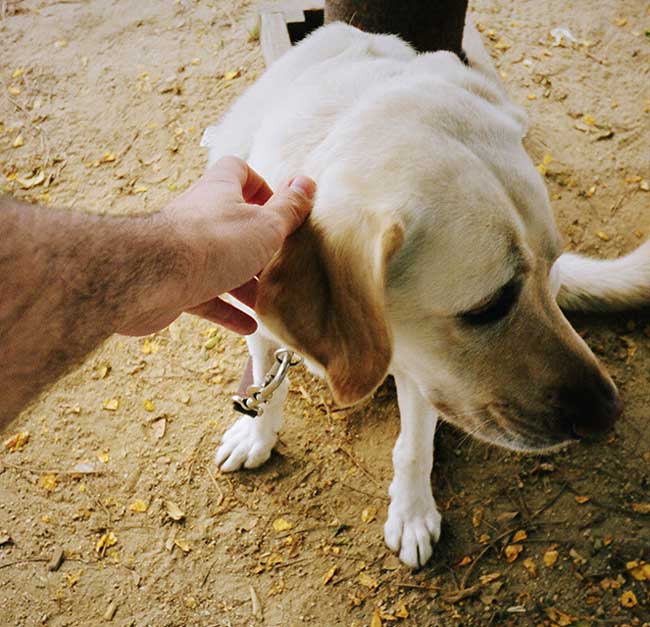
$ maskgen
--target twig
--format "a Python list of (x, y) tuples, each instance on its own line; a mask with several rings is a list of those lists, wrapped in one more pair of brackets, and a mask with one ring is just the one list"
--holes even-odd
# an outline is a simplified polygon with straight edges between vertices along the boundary
[(351, 490), (372, 498), (385, 501), (387, 502), (390, 501), (389, 497), (382, 495), (374, 494), (355, 487), (342, 481), (339, 481), (338, 484)]
[(0, 564), (0, 569), (6, 568), (12, 566), (26, 563), (43, 562), (49, 562), (51, 558), (26, 558), (26, 559)]
[(337, 450), (342, 451), (353, 463), (356, 466), (362, 471), (364, 475), (374, 483), (377, 487), (381, 487), (379, 483), (365, 467), (355, 458), (353, 454), (344, 447), (340, 445)]
[(220, 506), (224, 499), (224, 494), (215, 478), (213, 474), (208, 467), (209, 466), (204, 466), (205, 470), (212, 481), (215, 487), (218, 492), (218, 498), (217, 502), (215, 506), (218, 507)]

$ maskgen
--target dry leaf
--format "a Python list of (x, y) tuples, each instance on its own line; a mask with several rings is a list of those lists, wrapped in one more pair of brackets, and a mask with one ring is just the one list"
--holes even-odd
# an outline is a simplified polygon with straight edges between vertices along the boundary
[(17, 148), (22, 147), (24, 144), (24, 140), (22, 134), (18, 134), (14, 140), (12, 144), (12, 147)]
[(501, 573), (499, 572), (494, 572), (484, 575), (480, 576), (479, 580), (482, 585), (486, 585), (492, 582), (501, 577)]
[(394, 611), (394, 615), (399, 618), (405, 619), (409, 617), (409, 613), (407, 608), (404, 602), (400, 601), (396, 607)]
[(579, 554), (576, 549), (572, 548), (569, 550), (569, 554), (573, 560), (573, 562), (577, 565), (582, 565), (586, 563), (587, 561), (584, 557)]
[(20, 95), (21, 91), (19, 87), (15, 86), (9, 86), (7, 90), (11, 96), (16, 96)]
[(522, 563), (523, 565), (529, 573), (531, 577), (537, 577), (537, 570), (536, 566), (534, 562), (531, 558), (525, 558)]
[(55, 490), (57, 485), (57, 477), (53, 474), (47, 474), (40, 477), (38, 482), (40, 487), (44, 488), (46, 490), (51, 492)]
[(514, 562), (523, 550), (523, 545), (519, 544), (512, 544), (506, 546), (504, 550), (505, 557), (507, 562), (510, 563)]
[(279, 518), (273, 521), (273, 528), (275, 532), (280, 532), (287, 531), (293, 529), (294, 525), (283, 518)]
[(633, 578), (639, 581), (650, 581), (650, 564), (643, 561), (632, 561), (626, 563), (626, 567)]
[(322, 580), (322, 584), (325, 585), (330, 582), (337, 571), (338, 567), (336, 564), (329, 569), (323, 577)]
[[(609, 235), (606, 233), (602, 231), (596, 231), (596, 236), (602, 240), (605, 241), (609, 241), (610, 239)], [(580, 497), (576, 496), (576, 500), (579, 498), (586, 498), (584, 497)], [(587, 500), (589, 500), (587, 496)]]
[(650, 514), (650, 503), (633, 503), (631, 507), (636, 512), (642, 514)]
[(103, 409), (110, 411), (116, 411), (119, 407), (119, 400), (115, 398), (111, 398), (113, 399), (106, 399), (103, 403)]
[(25, 177), (17, 177), (16, 180), (21, 186), (24, 189), (30, 189), (39, 185), (43, 183), (45, 179), (45, 174), (41, 171), (31, 176)]
[(576, 502), (580, 504), (584, 504), (591, 500), (589, 496), (585, 496), (577, 495), (574, 497)]
[(361, 518), (362, 522), (367, 523), (372, 522), (375, 518), (377, 511), (376, 507), (367, 507), (362, 510), (361, 514)]
[(588, 125), (592, 126), (596, 125), (596, 121), (594, 117), (586, 113), (583, 117), (583, 122)]
[(635, 607), (638, 603), (637, 599), (635, 595), (632, 591), (626, 591), (621, 595), (620, 600), (622, 606), (628, 608)]
[(106, 451), (102, 451), (97, 453), (97, 458), (100, 462), (104, 464), (108, 463), (109, 459), (109, 455)]
[(104, 554), (106, 550), (117, 543), (117, 539), (115, 535), (112, 531), (110, 531), (103, 534), (96, 543), (95, 548), (96, 552), (102, 555)]
[(504, 51), (510, 48), (511, 44), (506, 40), (502, 37), (497, 40), (498, 41), (494, 44), (495, 49)]
[(527, 534), (525, 530), (523, 529), (519, 529), (513, 536), (511, 542), (514, 543), (518, 543), (522, 541), (527, 539)]
[(370, 624), (370, 627), (382, 627), (382, 622), (379, 610), (375, 610), (372, 617)]
[(370, 589), (374, 589), (378, 586), (378, 582), (366, 572), (361, 572), (358, 577), (358, 581), (361, 585)]
[(224, 72), (223, 78), (225, 81), (229, 81), (239, 77), (241, 74), (241, 72), (238, 68), (237, 70), (229, 71), (225, 73)]
[(167, 515), (174, 521), (179, 521), (185, 518), (185, 514), (176, 503), (170, 500), (165, 500), (164, 502)]
[(190, 544), (185, 540), (178, 537), (174, 539), (174, 544), (180, 548), (184, 553), (186, 553), (190, 552), (191, 548)]
[(484, 514), (484, 510), (481, 506), (474, 509), (472, 516), (472, 524), (474, 528), (479, 527), (483, 519)]
[(145, 501), (141, 499), (137, 499), (128, 505), (128, 509), (133, 512), (142, 513), (147, 511), (148, 507)]
[(9, 451), (15, 452), (21, 449), (29, 442), (30, 436), (30, 431), (21, 431), (5, 440), (3, 443), (4, 448)]
[(164, 437), (166, 430), (166, 418), (162, 417), (163, 418), (156, 419), (152, 424), (153, 434), (156, 440), (160, 440)]
[(105, 152), (102, 156), (99, 161), (101, 163), (110, 163), (115, 161), (116, 157), (114, 153), (110, 152)]
[(465, 566), (473, 562), (472, 557), (468, 556), (464, 556), (458, 563), (457, 566)]
[(152, 400), (148, 399), (145, 399), (143, 403), (143, 408), (144, 406), (145, 411), (152, 412), (155, 410), (155, 406)]
[(574, 617), (555, 608), (546, 608), (545, 611), (547, 615), (551, 620), (555, 624), (560, 627), (568, 627), (575, 621)]
[(145, 338), (141, 346), (141, 352), (146, 355), (154, 354), (154, 355), (158, 353), (159, 349), (159, 344), (153, 340), (149, 338)]

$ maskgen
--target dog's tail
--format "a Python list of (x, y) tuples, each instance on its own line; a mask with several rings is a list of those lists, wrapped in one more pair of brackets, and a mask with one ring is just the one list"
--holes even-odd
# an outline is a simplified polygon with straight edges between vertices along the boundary
[(610, 260), (598, 260), (566, 252), (560, 256), (556, 263), (559, 274), (560, 287), (557, 297), (558, 304), (564, 309), (583, 311), (616, 311), (650, 306), (650, 240), (631, 253), (621, 258)]

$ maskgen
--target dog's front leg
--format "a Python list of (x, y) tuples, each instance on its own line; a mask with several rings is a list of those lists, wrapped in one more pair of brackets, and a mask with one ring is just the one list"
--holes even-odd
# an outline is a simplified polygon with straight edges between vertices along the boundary
[[(288, 391), (288, 379), (285, 379), (266, 406), (262, 415), (258, 417), (242, 416), (223, 435), (221, 445), (215, 454), (215, 461), (222, 471), (231, 472), (242, 468), (256, 468), (268, 459), (277, 440), (277, 435), (282, 425), (283, 417), (283, 407)], [(261, 384), (275, 360), (274, 353), (279, 347), (276, 343), (266, 338), (259, 331), (246, 338), (253, 365), (253, 380), (255, 384)]]
[(432, 493), (430, 477), (432, 471), (434, 434), (437, 421), (437, 411), (421, 394), (416, 385), (410, 378), (402, 374), (395, 374), (395, 378), (401, 421), (401, 430), (393, 451), (394, 476), (389, 489), (391, 500), (384, 529), (385, 542), (390, 549), (399, 553), (400, 560), (408, 566), (416, 568), (424, 565), (432, 555), (432, 544), (439, 539), (441, 519)]

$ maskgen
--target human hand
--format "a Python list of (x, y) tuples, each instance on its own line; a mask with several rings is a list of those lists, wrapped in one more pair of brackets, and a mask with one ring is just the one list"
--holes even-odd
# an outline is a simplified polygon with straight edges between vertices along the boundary
[(172, 226), (173, 231), (183, 244), (189, 262), (186, 280), (175, 288), (179, 293), (169, 295), (168, 303), (179, 302), (178, 311), (167, 314), (172, 320), (158, 320), (152, 326), (162, 327), (171, 322), (182, 310), (202, 316), (239, 333), (246, 334), (254, 332), (257, 325), (251, 317), (218, 297), (228, 292), (244, 304), (254, 308), (257, 283), (256, 277), (280, 248), (285, 238), (301, 225), (311, 210), (316, 187), (310, 178), (299, 176), (273, 193), (265, 180), (243, 161), (234, 157), (224, 157), (209, 169), (199, 181), (162, 211), (161, 216)]

